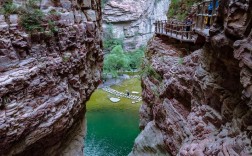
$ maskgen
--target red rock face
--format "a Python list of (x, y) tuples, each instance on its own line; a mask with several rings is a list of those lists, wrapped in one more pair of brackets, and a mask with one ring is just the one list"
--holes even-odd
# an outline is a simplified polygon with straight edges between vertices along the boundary
[[(220, 2), (219, 14), (217, 20), (211, 31), (211, 36), (210, 43), (206, 43), (203, 48), (187, 54), (183, 54), (179, 43), (174, 43), (174, 41), (167, 42), (168, 39), (157, 36), (150, 41), (148, 47), (148, 61), (156, 72), (160, 74), (162, 80), (157, 80), (154, 74), (150, 74), (142, 79), (143, 95), (144, 103), (140, 110), (140, 128), (144, 130), (146, 125), (151, 122), (155, 122), (155, 126), (162, 132), (166, 154), (185, 156), (203, 156), (207, 155), (222, 156), (227, 156), (234, 155), (245, 156), (252, 155), (251, 141), (252, 123), (251, 94), (252, 96), (251, 81), (251, 72), (252, 66), (251, 61), (252, 41), (251, 22), (252, 16), (251, 12), (252, 6), (252, 1), (240, 0), (234, 1), (224, 0)], [(133, 154), (137, 156), (137, 151), (144, 151), (145, 149), (137, 149), (138, 145), (134, 145)]]
[(101, 28), (101, 19), (100, 0), (87, 0), (75, 2), (66, 0), (62, 3), (53, 4), (49, 1), (43, 0), (41, 3), (41, 7), (44, 12), (49, 11), (45, 9), (56, 9), (59, 13), (59, 19), (55, 21), (58, 31), (52, 35), (48, 35), (48, 33), (35, 33), (29, 34), (20, 27), (17, 22), (19, 18), (15, 14), (5, 18), (0, 14), (0, 155), (83, 155), (83, 137), (85, 133), (85, 125), (84, 121), (85, 107), (85, 103), (99, 83), (103, 56), (101, 48), (101, 40), (100, 36)]

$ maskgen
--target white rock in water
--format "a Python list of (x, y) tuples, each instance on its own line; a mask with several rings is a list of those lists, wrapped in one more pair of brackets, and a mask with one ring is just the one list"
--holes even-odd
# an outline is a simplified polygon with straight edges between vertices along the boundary
[(132, 94), (138, 94), (140, 93), (136, 91), (132, 91)]
[(120, 101), (120, 99), (118, 98), (112, 98), (114, 97), (108, 99), (111, 99), (109, 100), (115, 103)]

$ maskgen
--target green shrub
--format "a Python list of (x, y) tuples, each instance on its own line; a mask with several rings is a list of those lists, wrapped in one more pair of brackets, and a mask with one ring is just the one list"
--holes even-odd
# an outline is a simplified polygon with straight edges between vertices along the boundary
[(55, 21), (59, 19), (59, 15), (57, 11), (54, 10), (50, 11), (48, 15), (46, 16), (40, 9), (39, 5), (41, 1), (42, 0), (27, 0), (23, 6), (21, 6), (17, 7), (13, 2), (12, 0), (6, 0), (4, 3), (2, 8), (0, 8), (0, 14), (3, 14), (7, 16), (11, 14), (18, 14), (20, 15), (20, 19), (19, 24), (27, 31), (32, 33), (33, 32), (43, 32), (44, 30), (43, 23), (48, 23), (48, 27), (50, 31), (51, 34), (56, 32), (57, 30), (57, 28), (54, 21)]
[(162, 81), (162, 78), (159, 73), (156, 72), (151, 65), (152, 64), (150, 64), (145, 61), (143, 65), (142, 71), (141, 72), (141, 76), (144, 77), (151, 77), (159, 81)]
[(175, 14), (175, 9), (174, 8), (170, 8), (168, 12), (168, 17), (170, 18), (174, 16)]
[(45, 16), (44, 14), (41, 10), (37, 9), (32, 9), (30, 10), (29, 10), (22, 14), (20, 19), (20, 23), (21, 25), (26, 31), (31, 32), (37, 32), (44, 31), (43, 25), (42, 27), (43, 22), (42, 22)]
[(118, 75), (118, 71), (124, 71), (128, 69), (129, 60), (127, 56), (125, 54), (121, 46), (119, 45), (118, 45), (113, 48), (113, 49), (110, 54), (105, 55), (103, 68), (103, 72), (106, 74), (112, 74), (113, 77), (117, 77)]
[(136, 69), (140, 68), (140, 67), (142, 63), (142, 61), (144, 57), (144, 53), (146, 49), (146, 47), (141, 47), (131, 52), (126, 53), (127, 57), (128, 55), (129, 61), (129, 68), (132, 69)]
[(44, 30), (43, 26), (42, 26), (45, 15), (40, 9), (38, 5), (38, 2), (40, 2), (40, 0), (27, 0), (24, 7), (25, 7), (24, 9), (25, 11), (21, 14), (20, 21), (21, 26), (27, 31), (30, 32), (37, 32), (44, 31)]
[(51, 33), (55, 33), (59, 30), (58, 29), (56, 26), (54, 21), (49, 20), (48, 22), (48, 26)]
[(114, 47), (119, 45), (123, 47), (123, 37), (119, 38), (114, 37), (113, 28), (112, 24), (108, 24), (104, 31), (103, 40), (104, 51), (106, 52), (110, 52)]
[(29, 0), (27, 1), (26, 1), (25, 5), (21, 14), (20, 21), (20, 25), (27, 31), (31, 33), (36, 32), (41, 32), (45, 31), (45, 28), (43, 26), (44, 23), (47, 23), (50, 31), (50, 34), (52, 34), (58, 31), (54, 21), (58, 20), (59, 18), (59, 13), (55, 10), (50, 11), (48, 15), (46, 16), (40, 9), (38, 3), (39, 5), (40, 0)]
[(6, 1), (5, 1), (2, 8), (0, 8), (0, 14), (3, 14), (9, 16), (7, 15), (13, 14), (17, 14), (18, 12), (18, 7), (14, 4), (13, 4), (12, 0), (8, 0)]
[(26, 8), (29, 9), (39, 9), (39, 7), (38, 3), (42, 1), (40, 0), (27, 0), (26, 3)]
[(167, 17), (170, 18), (175, 18), (181, 21), (185, 20), (186, 16), (190, 13), (190, 8), (191, 10), (192, 5), (198, 2), (203, 1), (201, 0), (171, 0), (171, 5), (170, 3), (169, 9), (167, 13)]
[(178, 61), (178, 64), (183, 64), (183, 58), (180, 57)]
[(177, 19), (181, 21), (185, 20), (186, 16), (186, 13), (182, 13), (180, 14), (179, 14), (177, 18), (179, 18)]

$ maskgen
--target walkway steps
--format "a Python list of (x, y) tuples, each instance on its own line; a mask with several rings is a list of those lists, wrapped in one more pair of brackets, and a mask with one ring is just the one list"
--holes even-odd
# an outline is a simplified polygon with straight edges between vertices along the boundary
[(134, 95), (129, 95), (129, 96), (125, 93), (120, 92), (109, 87), (105, 87), (101, 89), (109, 93), (118, 97), (122, 97), (127, 98), (133, 100), (135, 100), (135, 102), (140, 102), (142, 99), (142, 97)]

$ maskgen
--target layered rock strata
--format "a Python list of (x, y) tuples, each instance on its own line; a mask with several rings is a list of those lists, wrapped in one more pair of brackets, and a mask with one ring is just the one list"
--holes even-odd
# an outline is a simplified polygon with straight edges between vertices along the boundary
[[(182, 156), (247, 156), (252, 155), (251, 138), (252, 127), (251, 88), (251, 71), (252, 33), (251, 29), (252, 23), (252, 1), (247, 1), (239, 0), (235, 1), (229, 0), (223, 0), (220, 4), (216, 21), (210, 32), (210, 42), (205, 43), (204, 47), (188, 54), (183, 54), (176, 44), (167, 38), (159, 36), (154, 37), (148, 44), (147, 60), (153, 69), (160, 75), (161, 79), (152, 72), (142, 79), (143, 94), (142, 94), (144, 102), (140, 109), (140, 128), (144, 130), (137, 138), (131, 155), (137, 155), (144, 153), (147, 155), (160, 155), (159, 153)], [(157, 136), (162, 136), (163, 144), (159, 145), (161, 141), (155, 142), (155, 135), (153, 135), (153, 128), (157, 131)], [(153, 142), (147, 144), (144, 139), (140, 140), (139, 138), (148, 136), (152, 138)], [(151, 129), (150, 124), (154, 127)], [(156, 144), (160, 146), (152, 146)]]
[[(45, 22), (45, 32), (27, 33), (19, 24), (20, 15), (0, 15), (0, 155), (8, 156), (19, 155), (72, 155), (79, 156), (83, 155), (83, 138), (85, 134), (85, 103), (89, 98), (91, 94), (97, 86), (101, 76), (101, 69), (103, 57), (101, 46), (101, 15), (100, 0), (86, 0), (76, 1), (64, 0), (56, 1), (42, 0), (38, 5), (46, 16), (51, 11), (57, 12), (58, 19), (54, 21), (57, 31), (51, 34)], [(21, 6), (26, 2), (21, 0), (15, 0), (14, 5)]]
[(137, 0), (139, 1), (131, 0), (110, 0), (105, 6), (103, 10), (103, 14), (104, 28), (108, 27), (108, 24), (112, 24), (113, 31), (115, 35), (115, 37), (124, 39), (124, 47), (125, 51), (134, 49), (147, 44), (147, 41), (153, 36), (154, 30), (154, 22), (157, 20), (166, 20), (166, 15), (170, 1), (171, 0)]

